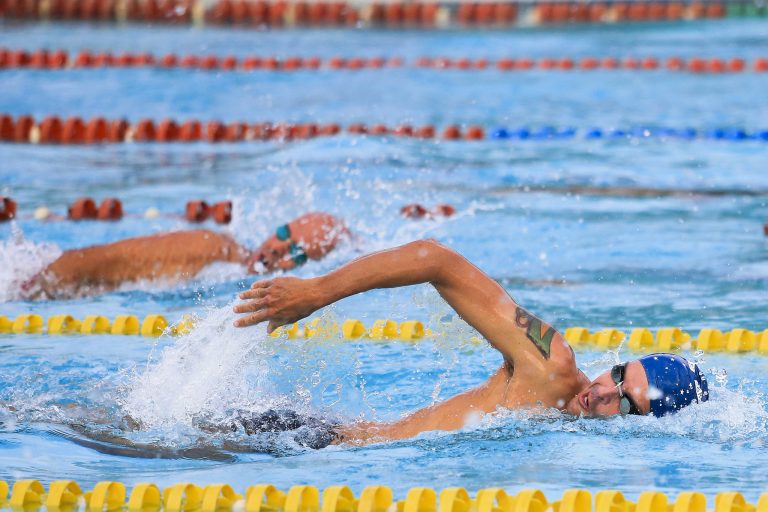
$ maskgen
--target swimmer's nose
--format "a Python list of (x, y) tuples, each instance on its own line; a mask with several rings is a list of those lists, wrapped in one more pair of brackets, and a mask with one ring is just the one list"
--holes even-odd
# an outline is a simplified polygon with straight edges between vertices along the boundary
[(596, 405), (598, 403), (609, 404), (618, 397), (618, 392), (617, 388), (613, 387), (605, 386), (597, 386), (591, 391), (590, 401)]

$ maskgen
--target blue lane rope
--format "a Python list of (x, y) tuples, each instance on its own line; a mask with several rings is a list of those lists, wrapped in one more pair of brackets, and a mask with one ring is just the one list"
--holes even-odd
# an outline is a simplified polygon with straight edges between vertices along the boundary
[(542, 126), (537, 128), (522, 127), (516, 128), (499, 127), (489, 132), (488, 138), (498, 140), (512, 139), (521, 140), (548, 140), (581, 138), (589, 140), (602, 139), (672, 139), (690, 140), (699, 139), (737, 141), (748, 141), (753, 140), (768, 141), (768, 130), (749, 131), (739, 128), (719, 128), (704, 130), (698, 130), (691, 127), (679, 128), (657, 127), (634, 127), (625, 129), (617, 128), (608, 129), (594, 128), (579, 130), (573, 127), (566, 127)]

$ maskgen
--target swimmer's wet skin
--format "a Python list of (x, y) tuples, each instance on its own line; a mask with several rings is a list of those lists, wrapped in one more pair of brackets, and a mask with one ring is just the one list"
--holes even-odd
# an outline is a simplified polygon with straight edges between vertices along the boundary
[(335, 441), (363, 442), (381, 439), (402, 439), (433, 430), (454, 430), (463, 428), (469, 418), (494, 412), (499, 408), (554, 408), (574, 416), (605, 417), (620, 414), (665, 416), (691, 404), (706, 401), (709, 397), (706, 379), (697, 366), (676, 355), (654, 354), (615, 367), (591, 381), (576, 365), (574, 353), (561, 334), (552, 327), (518, 305), (499, 284), (459, 254), (434, 241), (426, 240), (364, 256), (326, 275), (311, 279), (279, 278), (255, 282), (250, 290), (241, 293), (239, 298), (249, 300), (234, 307), (234, 312), (245, 314), (234, 322), (239, 328), (267, 322), (270, 333), (280, 326), (298, 321), (319, 309), (346, 297), (369, 290), (430, 283), (460, 316), (483, 335), (503, 356), (504, 363), (486, 382), (440, 403), (414, 412), (402, 420), (391, 423), (362, 422), (334, 428)]
[(180, 280), (191, 279), (207, 265), (216, 262), (242, 263), (250, 274), (261, 274), (282, 270), (290, 270), (306, 263), (308, 259), (319, 260), (329, 253), (348, 232), (342, 221), (328, 214), (315, 212), (303, 215), (280, 227), (257, 249), (252, 251), (240, 245), (228, 235), (206, 230), (181, 231), (126, 239), (111, 243), (67, 251), (22, 286), (22, 293), (26, 299), (59, 299), (105, 292), (126, 283), (147, 279), (170, 278)]

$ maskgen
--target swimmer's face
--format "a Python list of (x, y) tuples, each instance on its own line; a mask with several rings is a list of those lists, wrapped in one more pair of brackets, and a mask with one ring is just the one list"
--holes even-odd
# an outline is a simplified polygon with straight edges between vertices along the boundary
[(621, 394), (627, 395), (643, 414), (648, 414), (650, 410), (650, 402), (648, 396), (648, 381), (642, 364), (638, 361), (627, 362), (623, 383), (618, 387), (614, 381), (609, 370), (600, 375), (591, 382), (589, 386), (576, 395), (577, 409), (583, 415), (593, 417), (606, 417), (620, 414), (620, 408)]
[(282, 241), (277, 239), (276, 235), (272, 235), (255, 251), (251, 255), (247, 264), (249, 273), (254, 274), (260, 274), (274, 271), (278, 269), (283, 269), (292, 268), (292, 262), (290, 256), (290, 243), (288, 240)]

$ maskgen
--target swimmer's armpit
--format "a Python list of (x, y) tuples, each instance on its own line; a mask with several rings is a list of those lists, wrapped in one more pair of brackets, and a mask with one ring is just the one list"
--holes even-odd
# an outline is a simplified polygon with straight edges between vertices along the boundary
[(518, 327), (525, 330), (526, 336), (536, 347), (545, 359), (549, 359), (551, 350), (551, 343), (556, 332), (554, 328), (543, 322), (537, 317), (518, 306), (515, 313), (515, 322)]

